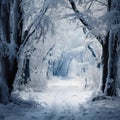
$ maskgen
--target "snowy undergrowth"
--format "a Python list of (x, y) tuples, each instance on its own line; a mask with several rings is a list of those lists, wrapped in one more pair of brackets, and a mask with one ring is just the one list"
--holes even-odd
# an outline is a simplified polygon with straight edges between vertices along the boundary
[[(13, 99), (15, 104), (17, 104), (17, 108), (18, 107), (22, 105), (22, 108), (25, 104), (25, 110), (28, 109), (29, 109), (30, 114), (26, 113), (26, 112), (22, 114), (25, 116), (25, 120), (26, 120), (29, 118), (31, 120), (35, 118), (33, 117), (30, 118), (30, 117), (32, 113), (35, 106), (36, 106), (36, 109), (33, 116), (37, 116), (39, 119), (40, 120), (48, 120), (50, 119), (57, 120), (62, 113), (67, 117), (67, 115), (69, 114), (69, 110), (72, 114), (76, 114), (76, 111), (78, 111), (80, 105), (82, 105), (89, 101), (92, 94), (92, 91), (88, 90), (86, 90), (85, 85), (83, 78), (77, 77), (72, 78), (70, 79), (66, 79), (55, 77), (50, 80), (48, 80), (48, 85), (46, 89), (42, 91), (36, 92), (33, 90), (32, 89), (28, 91), (22, 90), (24, 91), (17, 91), (13, 92)], [(11, 119), (7, 119), (10, 120), (14, 118), (12, 115)], [(72, 115), (69, 115), (68, 117), (72, 117)], [(14, 113), (17, 114), (14, 116), (18, 116), (18, 114)], [(52, 118), (56, 116), (56, 118)], [(19, 120), (21, 117), (17, 119)], [(65, 109), (65, 114), (64, 112)], [(13, 109), (15, 109), (14, 107)], [(21, 102), (22, 101), (24, 102)]]
[(66, 102), (70, 104), (74, 104), (80, 102), (84, 103), (85, 102), (89, 99), (92, 93), (92, 90), (87, 90), (86, 86), (86, 82), (82, 79), (84, 78), (76, 77), (69, 79), (61, 79), (57, 77), (53, 77), (55, 78), (52, 78), (52, 80), (48, 80), (48, 83), (47, 88), (42, 91), (36, 91), (35, 93), (34, 88), (32, 91), (32, 89), (20, 91), (19, 90), (14, 92), (13, 91), (13, 96), (17, 95), (20, 98), (24, 100), (32, 100), (38, 103), (42, 103), (41, 102), (42, 99), (47, 105), (51, 105), (55, 103), (54, 102), (59, 105), (61, 104), (65, 104), (63, 103)]
[(20, 91), (13, 94), (18, 94), (20, 96), (16, 98), (14, 98), (14, 101), (5, 106), (6, 105), (0, 105), (0, 120), (102, 120), (100, 119), (107, 120), (119, 120), (120, 116), (119, 115), (120, 107), (119, 98), (115, 98), (107, 100), (101, 100), (93, 102), (90, 102), (91, 94), (92, 96), (92, 91), (88, 90), (85, 89), (84, 84), (82, 78), (75, 77), (77, 78), (73, 79), (62, 79), (55, 77), (53, 79), (48, 81), (48, 86), (45, 90), (41, 92), (29, 91)]

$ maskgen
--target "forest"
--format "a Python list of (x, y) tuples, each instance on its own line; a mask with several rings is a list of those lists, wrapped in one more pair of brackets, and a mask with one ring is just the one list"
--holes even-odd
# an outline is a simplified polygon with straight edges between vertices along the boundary
[(0, 0), (0, 120), (74, 120), (120, 120), (120, 77), (120, 0)]

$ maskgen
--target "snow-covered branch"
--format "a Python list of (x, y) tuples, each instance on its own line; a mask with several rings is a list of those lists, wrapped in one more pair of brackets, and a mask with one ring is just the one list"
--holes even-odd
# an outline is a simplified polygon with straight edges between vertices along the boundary
[[(91, 23), (95, 23), (94, 22), (91, 18), (91, 17), (87, 15), (87, 16), (82, 13), (78, 10), (74, 0), (69, 0), (70, 4), (72, 8), (75, 13), (75, 14), (77, 17), (81, 22), (88, 30), (92, 30), (94, 29), (94, 25)], [(101, 45), (103, 45), (105, 40), (106, 39), (104, 35), (98, 32), (94, 32), (94, 31), (91, 33), (94, 35)]]

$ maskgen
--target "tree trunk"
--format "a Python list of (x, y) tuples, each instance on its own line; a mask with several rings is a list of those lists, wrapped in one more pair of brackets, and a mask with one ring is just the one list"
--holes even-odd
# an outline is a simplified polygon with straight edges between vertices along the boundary
[[(116, 41), (114, 37), (111, 37), (112, 33), (111, 35), (111, 31), (112, 30), (108, 31), (107, 35), (103, 38), (100, 33), (97, 37), (95, 34), (96, 39), (101, 43), (102, 47), (102, 78), (101, 91), (107, 95), (109, 96), (116, 95), (115, 85), (116, 73), (116, 61), (117, 53), (116, 49), (117, 45), (117, 39)], [(114, 7), (118, 9), (119, 11), (119, 7), (118, 3), (120, 2), (118, 2), (115, 4), (116, 1), (112, 0), (108, 0), (108, 4), (107, 8), (109, 13)], [(82, 25), (85, 25), (88, 29), (89, 30), (93, 29), (92, 28), (91, 26), (84, 17), (82, 17), (78, 19), (84, 24)], [(69, 0), (70, 3), (72, 8), (75, 13), (80, 13), (76, 6), (75, 1), (73, 0)], [(105, 40), (105, 43), (102, 42)], [(114, 6), (113, 4), (114, 1)]]
[[(116, 78), (117, 74), (117, 62), (118, 54), (117, 50), (119, 46), (119, 35), (120, 27), (119, 29), (120, 20), (120, 16), (119, 18), (120, 12), (120, 8), (119, 10), (120, 2), (120, 1), (110, 0), (108, 0), (108, 11), (110, 12), (114, 11), (114, 13), (112, 13), (112, 18), (110, 18), (111, 27), (109, 35), (109, 49), (108, 47), (109, 52), (108, 67), (107, 79), (106, 83), (105, 94), (109, 96), (117, 95), (116, 94), (116, 88), (115, 84), (117, 83), (114, 83), (118, 80), (116, 80), (117, 76)], [(119, 27), (116, 27), (117, 26)]]
[(9, 94), (10, 94), (13, 88), (12, 84), (13, 86), (13, 83), (17, 70), (17, 61), (15, 57), (13, 63), (14, 61), (14, 63), (11, 70), (10, 65), (11, 67), (9, 59), (6, 55), (6, 57), (2, 57), (1, 63), (2, 65), (2, 69), (3, 73), (2, 71), (3, 76), (7, 83), (9, 90)]
[[(18, 65), (16, 55), (15, 56), (12, 52), (18, 53), (17, 52), (21, 43), (21, 38), (20, 34), (22, 27), (22, 22), (19, 22), (21, 18), (21, 14), (22, 15), (20, 11), (20, 6), (19, 8), (20, 1), (12, 0), (5, 1), (5, 2), (0, 0), (0, 27), (1, 25), (0, 32), (0, 41), (2, 46), (0, 46), (1, 53), (0, 60), (1, 64), (0, 77), (3, 78), (4, 82), (5, 83), (7, 84), (9, 91), (9, 96), (13, 88), (13, 84), (17, 70), (18, 69), (17, 66)], [(0, 89), (0, 93), (3, 93), (4, 90), (1, 87)], [(0, 95), (1, 99), (5, 99), (1, 97), (3, 96), (1, 96)]]
[(104, 44), (102, 46), (102, 55), (101, 59), (102, 65), (102, 78), (101, 91), (104, 93), (106, 81), (107, 80), (108, 66), (108, 44), (109, 36), (109, 32), (107, 36), (106, 35), (106, 40)]
[(109, 52), (108, 67), (107, 79), (106, 84), (105, 93), (107, 96), (111, 96), (116, 95), (116, 89), (115, 84), (117, 72), (117, 48), (118, 36), (115, 32), (115, 34), (111, 32), (109, 36)]

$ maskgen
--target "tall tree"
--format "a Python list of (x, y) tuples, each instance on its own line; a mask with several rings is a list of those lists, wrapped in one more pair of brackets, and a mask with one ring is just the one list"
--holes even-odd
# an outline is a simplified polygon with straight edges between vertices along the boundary
[[(94, 34), (93, 32), (93, 34), (100, 43), (102, 47), (102, 55), (101, 59), (102, 65), (102, 80), (101, 91), (107, 95), (109, 96), (116, 95), (115, 84), (116, 79), (115, 81), (116, 75), (117, 75), (116, 73), (116, 69), (117, 51), (116, 53), (117, 45), (118, 37), (119, 33), (117, 32), (115, 31), (117, 30), (112, 30), (112, 28), (110, 28), (106, 33), (106, 35), (100, 34), (102, 33)], [(70, 3), (73, 10), (79, 17), (78, 17), (82, 24), (87, 27), (88, 30), (92, 30), (93, 28), (91, 23), (90, 25), (89, 19), (82, 13), (78, 10), (76, 4), (74, 0), (69, 0)], [(107, 7), (109, 13), (110, 12), (116, 10), (118, 14), (114, 16), (114, 15), (112, 16), (114, 20), (115, 17), (114, 24), (116, 20), (116, 17), (119, 13), (118, 7), (120, 3), (118, 1), (114, 0), (108, 0), (108, 3), (106, 7)], [(110, 25), (110, 21), (108, 19), (109, 23), (108, 26)], [(117, 21), (119, 21), (119, 18), (117, 18)], [(112, 24), (111, 26), (113, 27), (114, 25)]]
[(119, 28), (120, 20), (120, 10), (119, 5), (120, 7), (120, 1), (114, 0), (108, 0), (108, 11), (112, 16), (113, 17), (109, 19), (109, 26), (110, 24), (109, 32), (109, 36), (108, 51), (109, 56), (108, 61), (108, 69), (107, 78), (105, 92), (108, 95), (116, 95), (116, 86), (117, 82), (116, 84), (117, 78), (117, 72), (119, 68), (117, 66), (118, 59), (119, 53), (118, 48), (119, 50), (120, 45), (119, 47), (119, 43), (120, 37), (119, 39), (120, 31), (120, 26)]
[[(22, 72), (20, 74), (24, 73), (23, 79), (22, 83), (18, 77), (18, 81), (16, 79), (16, 83), (18, 83), (18, 85), (27, 83), (27, 79), (30, 75), (29, 67), (30, 55), (37, 49), (31, 45), (28, 51), (24, 48), (30, 44), (29, 42), (34, 40), (34, 43), (35, 41), (37, 45), (39, 40), (42, 47), (41, 49), (40, 47), (41, 53), (41, 59), (42, 63), (43, 63), (48, 55), (50, 50), (46, 51), (44, 47), (45, 41), (45, 36), (50, 26), (52, 30), (52, 24), (49, 23), (51, 22), (47, 14), (46, 13), (48, 12), (49, 14), (48, 9), (49, 9), (56, 5), (57, 1), (47, 1), (49, 0), (40, 1), (40, 9), (36, 8), (36, 10), (34, 10), (34, 0), (33, 1), (29, 0), (28, 1), (22, 0), (0, 0), (0, 68), (0, 102), (5, 102), (5, 103), (9, 101), (9, 97), (13, 89), (13, 85), (15, 78), (20, 76), (19, 74), (20, 68)], [(23, 63), (19, 68), (19, 66), (21, 62), (21, 57), (24, 53), (24, 61), (22, 58)], [(33, 7), (29, 7), (30, 3), (32, 3)], [(30, 10), (29, 12), (26, 10)], [(42, 68), (43, 64), (41, 64)], [(31, 21), (28, 20), (32, 19), (31, 20)], [(31, 44), (33, 43), (32, 41)]]
[(1, 99), (5, 99), (3, 93), (7, 95), (6, 96), (7, 101), (8, 99), (8, 95), (7, 91), (4, 93), (4, 89), (7, 89), (7, 85), (8, 86), (8, 90), (9, 94), (10, 94), (13, 87), (12, 85), (17, 71), (17, 59), (16, 54), (20, 45), (21, 41), (21, 37), (20, 34), (22, 27), (22, 23), (20, 21), (21, 17), (21, 13), (19, 5), (20, 5), (20, 1), (18, 0), (4, 0), (6, 1), (0, 0), (0, 27), (1, 25), (0, 30), (0, 59), (1, 69), (0, 73), (1, 83), (2, 83), (6, 84), (6, 88), (2, 89), (4, 88), (0, 88), (0, 97), (2, 102), (3, 100)]

